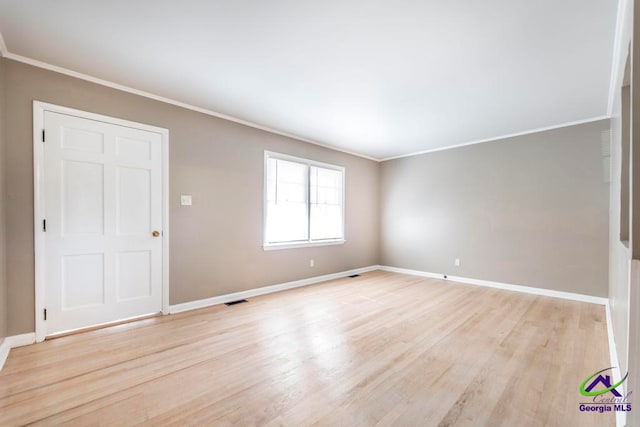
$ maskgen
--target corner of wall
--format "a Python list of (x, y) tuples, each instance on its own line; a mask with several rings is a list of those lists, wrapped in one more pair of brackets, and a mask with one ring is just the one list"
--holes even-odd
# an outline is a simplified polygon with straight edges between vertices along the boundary
[(382, 219), (381, 221), (382, 210), (382, 161), (377, 163), (377, 210), (376, 214), (377, 222), (377, 254), (376, 256), (377, 260), (376, 265), (382, 265)]
[(6, 269), (6, 256), (5, 233), (6, 224), (5, 217), (5, 193), (4, 189), (5, 183), (4, 174), (6, 170), (4, 166), (5, 136), (4, 116), (5, 106), (5, 77), (4, 73), (5, 59), (0, 55), (0, 342), (2, 342), (7, 333), (7, 300), (6, 296), (7, 292)]

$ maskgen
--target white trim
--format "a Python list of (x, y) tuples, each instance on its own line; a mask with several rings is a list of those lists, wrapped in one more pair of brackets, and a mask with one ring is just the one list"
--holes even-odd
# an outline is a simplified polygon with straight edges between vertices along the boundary
[(162, 189), (163, 203), (162, 207), (163, 227), (162, 234), (163, 238), (162, 293), (162, 314), (168, 314), (169, 310), (169, 179), (169, 131), (163, 128), (102, 115), (38, 101), (33, 101), (33, 132), (34, 206), (35, 284), (35, 339), (37, 343), (44, 340), (47, 334), (45, 322), (42, 315), (46, 303), (45, 292), (46, 291), (44, 262), (46, 253), (45, 240), (46, 236), (41, 227), (42, 221), (45, 217), (44, 190), (44, 149), (41, 137), (44, 126), (44, 118), (45, 110), (73, 116), (156, 133), (161, 136), (163, 157), (162, 162), (162, 172), (163, 176)]
[(245, 120), (239, 118), (158, 95), (85, 74), (37, 60), (9, 52), (5, 45), (3, 50), (3, 41), (2, 36), (0, 32), (0, 51), (3, 57), (33, 66), (69, 76), (107, 87), (161, 102), (201, 113), (264, 131), (311, 144), (335, 151), (378, 162), (380, 162), (450, 149), (524, 135), (611, 118), (610, 114), (601, 116), (544, 127), (532, 129), (516, 133), (467, 142), (463, 143), (384, 158), (377, 158), (316, 141)]
[[(161, 135), (168, 135), (168, 131), (167, 129), (151, 125), (140, 123), (118, 118), (76, 109), (35, 100), (33, 101), (34, 111), (41, 112), (47, 111), (54, 112), (106, 123), (160, 134)], [(38, 134), (36, 139), (41, 142), (38, 138), (42, 135)]]
[(410, 269), (394, 267), (381, 265), (379, 268), (380, 270), (385, 271), (411, 275), (430, 278), (439, 279), (444, 279), (443, 275), (439, 274), (422, 271)]
[(45, 214), (44, 205), (44, 147), (41, 141), (41, 133), (44, 128), (44, 107), (33, 102), (33, 162), (34, 184), (34, 265), (35, 271), (34, 275), (35, 281), (35, 333), (37, 342), (43, 341), (46, 335), (46, 325), (42, 315), (44, 309), (46, 304), (45, 293), (45, 268), (44, 268), (46, 252), (45, 251), (45, 236), (42, 232), (41, 223)]
[(170, 134), (168, 129), (164, 129), (162, 136), (162, 194), (163, 198), (162, 213), (163, 222), (162, 227), (162, 248), (163, 252), (162, 263), (162, 314), (165, 315), (169, 314), (170, 289), (170, 196), (170, 161), (169, 142)]
[(615, 345), (615, 337), (613, 331), (613, 325), (612, 320), (611, 307), (608, 299), (606, 305), (605, 303), (606, 318), (608, 338), (609, 351), (610, 355), (610, 360), (611, 366), (619, 367), (619, 359), (617, 353), (617, 349)]
[(5, 363), (10, 351), (10, 348), (6, 339), (7, 338), (3, 338), (1, 339), (0, 340), (0, 371), (1, 371)]
[(265, 150), (264, 152), (265, 156), (265, 160), (271, 157), (272, 158), (304, 164), (312, 166), (316, 166), (325, 168), (345, 172), (345, 167), (328, 163), (318, 161), (306, 158), (291, 155), (282, 153)]
[(386, 266), (380, 266), (380, 270), (424, 277), (433, 278), (474, 285), (494, 288), (524, 293), (564, 299), (604, 305), (608, 302), (608, 298), (566, 292), (541, 288), (497, 282), (447, 275), (446, 280), (443, 274), (439, 274), (415, 270)]
[[(622, 368), (620, 364), (615, 343), (610, 303), (608, 299), (605, 305), (605, 307), (608, 341), (610, 360), (610, 366), (618, 369), (612, 369), (613, 382), (616, 383), (621, 380), (622, 372)], [(616, 419), (616, 427), (624, 427), (626, 423), (626, 413), (621, 411), (615, 411)], [(622, 389), (622, 395), (625, 395), (626, 385), (625, 383), (620, 386)]]
[[(346, 240), (346, 209), (345, 205), (346, 197), (346, 171), (345, 167), (281, 153), (264, 150), (263, 178), (263, 250), (274, 250), (331, 245), (344, 244)], [(267, 242), (267, 217), (268, 205), (267, 200), (268, 184), (268, 160), (271, 158), (301, 164), (307, 166), (306, 189), (307, 189), (306, 200), (306, 204), (308, 223), (308, 240), (300, 241), (292, 241), (271, 243)], [(310, 168), (313, 166), (341, 172), (342, 176), (342, 236), (339, 238), (319, 240), (312, 240), (310, 231), (311, 227), (310, 204)]]
[(627, 0), (618, 0), (618, 6), (614, 39), (610, 80), (610, 85), (608, 97), (607, 110), (607, 115), (610, 116), (613, 114), (613, 110), (616, 90), (619, 88), (617, 83), (620, 65), (620, 54), (622, 46), (622, 42), (624, 22)]
[(103, 86), (140, 96), (161, 102), (201, 113), (271, 133), (279, 135), (315, 145), (332, 150), (374, 161), (379, 161), (379, 159), (347, 150), (342, 149), (289, 133), (255, 123), (232, 116), (165, 97), (95, 77), (44, 62), (19, 55), (7, 51), (2, 55), (9, 59), (83, 80)]
[(350, 275), (364, 273), (380, 269), (376, 264), (371, 266), (320, 276), (268, 286), (253, 289), (215, 297), (178, 304), (170, 306), (170, 313), (173, 314), (196, 309), (203, 308), (224, 303), (282, 291), (310, 285), (332, 280), (346, 277)]
[(463, 147), (483, 143), (532, 134), (567, 127), (603, 120), (612, 118), (608, 115), (603, 115), (595, 117), (544, 127), (529, 130), (505, 135), (478, 140), (463, 143), (442, 147), (424, 150), (406, 154), (405, 154), (383, 158), (378, 162), (383, 162), (391, 160), (414, 156)]
[(264, 244), (262, 248), (266, 251), (288, 249), (296, 248), (313, 247), (323, 246), (340, 245), (346, 243), (346, 240), (342, 239), (337, 239), (333, 240), (310, 241), (306, 241), (299, 243), (294, 243), (290, 242), (282, 243)]
[(36, 341), (35, 333), (27, 333), (19, 335), (9, 336), (5, 338), (10, 348), (15, 348), (30, 345), (35, 343)]
[(5, 43), (4, 39), (1, 33), (0, 34), (0, 56), (5, 57), (9, 54), (8, 50)]
[(19, 335), (5, 337), (4, 339), (0, 339), (0, 371), (2, 369), (11, 349), (28, 345), (35, 344), (35, 333), (28, 333)]

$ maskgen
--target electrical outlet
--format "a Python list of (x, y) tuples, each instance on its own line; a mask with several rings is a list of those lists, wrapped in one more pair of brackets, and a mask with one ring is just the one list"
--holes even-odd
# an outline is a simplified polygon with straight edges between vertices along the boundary
[(310, 259), (309, 264), (310, 267), (314, 267), (315, 266), (315, 262), (314, 259)]
[(456, 258), (454, 262), (455, 267), (456, 266), (460, 266), (460, 259), (458, 258)]
[(192, 196), (190, 195), (181, 195), (181, 205), (184, 206), (191, 206), (192, 204)]

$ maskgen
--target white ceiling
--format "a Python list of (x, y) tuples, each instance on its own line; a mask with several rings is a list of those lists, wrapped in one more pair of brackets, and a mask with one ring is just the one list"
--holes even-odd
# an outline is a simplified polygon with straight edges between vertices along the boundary
[(3, 0), (0, 4), (0, 28), (9, 52), (232, 116), (318, 142), (378, 159), (502, 136), (607, 115), (617, 7), (617, 0), (489, 0), (481, 1), (391, 0), (311, 1), (304, 0), (236, 1), (187, 0), (175, 1), (139, 0), (88, 1), (84, 0)]

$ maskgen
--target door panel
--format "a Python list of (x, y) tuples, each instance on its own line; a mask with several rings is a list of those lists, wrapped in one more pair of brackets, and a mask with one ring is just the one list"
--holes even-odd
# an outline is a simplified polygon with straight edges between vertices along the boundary
[(152, 273), (151, 275), (152, 262), (151, 251), (137, 251), (135, 252), (119, 252), (116, 261), (116, 275), (118, 295), (118, 301), (137, 298), (151, 297), (152, 293)]
[(83, 129), (78, 129), (73, 127), (63, 126), (61, 127), (62, 137), (62, 148), (70, 150), (86, 151), (100, 154), (104, 153), (104, 135), (100, 132), (95, 132)]
[(104, 169), (103, 164), (98, 163), (62, 160), (61, 169), (61, 198), (62, 234), (68, 237), (83, 235), (104, 235)]
[(118, 167), (116, 173), (116, 177), (118, 184), (118, 196), (117, 200), (118, 222), (118, 235), (148, 235), (152, 233), (151, 224), (151, 200), (150, 196), (151, 180), (151, 175), (150, 171), (146, 169), (126, 167)]
[(105, 285), (104, 280), (104, 257), (102, 253), (97, 254), (69, 255), (62, 255), (62, 310), (70, 310), (94, 306), (104, 304)]
[(94, 120), (46, 111), (43, 119), (47, 138), (44, 146), (44, 169), (46, 234), (45, 296), (47, 313), (47, 333), (51, 334), (158, 312), (162, 310), (162, 235), (155, 238), (152, 234), (154, 230), (162, 231), (162, 139), (160, 134)]
[(151, 141), (118, 137), (117, 140), (117, 154), (122, 157), (138, 160), (151, 160), (152, 156)]

